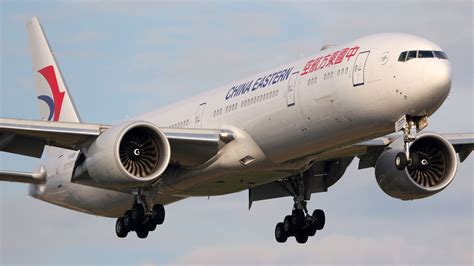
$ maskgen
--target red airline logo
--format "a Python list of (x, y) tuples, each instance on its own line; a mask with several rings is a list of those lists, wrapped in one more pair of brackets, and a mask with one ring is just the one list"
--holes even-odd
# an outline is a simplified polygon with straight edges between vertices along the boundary
[[(50, 102), (46, 101), (50, 108), (50, 115), (48, 120), (51, 120), (51, 115), (54, 113), (53, 121), (59, 121), (61, 110), (65, 92), (61, 92), (59, 88), (54, 68), (52, 65), (50, 65), (38, 71), (46, 80), (48, 83), (52, 93), (53, 98), (52, 100), (53, 104), (51, 107)], [(49, 96), (43, 95), (37, 98), (42, 99)]]

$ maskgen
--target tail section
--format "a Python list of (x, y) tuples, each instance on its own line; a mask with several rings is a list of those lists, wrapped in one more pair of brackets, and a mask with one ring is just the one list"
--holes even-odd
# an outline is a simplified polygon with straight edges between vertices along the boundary
[(80, 118), (75, 107), (53, 53), (39, 21), (35, 16), (27, 22), (27, 26), (29, 38), (29, 44), (32, 57), (36, 91), (38, 101), (39, 109), (42, 119), (50, 121), (81, 122)]

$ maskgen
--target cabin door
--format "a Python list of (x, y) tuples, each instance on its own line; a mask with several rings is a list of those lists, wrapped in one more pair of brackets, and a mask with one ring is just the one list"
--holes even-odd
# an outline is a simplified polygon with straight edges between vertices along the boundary
[(289, 79), (287, 87), (287, 105), (288, 107), (296, 105), (295, 104), (295, 94), (298, 76), (299, 72), (295, 72), (293, 73), (292, 73)]
[(364, 85), (364, 75), (366, 62), (370, 51), (367, 51), (359, 53), (354, 64), (353, 73), (352, 80), (353, 78), (353, 86), (356, 87), (354, 86)]
[(201, 103), (197, 109), (195, 116), (195, 128), (201, 128), (202, 126), (202, 121), (205, 108), (206, 104), (207, 103)]

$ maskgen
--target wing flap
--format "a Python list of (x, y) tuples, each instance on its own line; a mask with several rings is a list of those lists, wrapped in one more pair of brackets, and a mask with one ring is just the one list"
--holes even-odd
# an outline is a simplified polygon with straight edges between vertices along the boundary
[(171, 160), (173, 164), (185, 167), (193, 167), (201, 165), (216, 155), (219, 149), (222, 131), (209, 129), (189, 129), (167, 128), (162, 128), (163, 131), (170, 143), (171, 149)]
[(0, 150), (6, 152), (23, 155), (31, 157), (40, 158), (43, 152), (44, 146), (46, 143), (45, 141), (40, 139), (28, 137), (21, 136), (9, 133), (5, 134), (0, 133)]

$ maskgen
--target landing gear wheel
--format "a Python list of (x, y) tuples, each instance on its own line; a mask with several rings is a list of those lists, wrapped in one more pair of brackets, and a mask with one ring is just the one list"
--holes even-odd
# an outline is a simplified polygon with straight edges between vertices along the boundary
[(303, 244), (307, 242), (309, 236), (306, 231), (307, 230), (299, 230), (301, 231), (297, 232), (295, 236), (297, 243)]
[(420, 169), (422, 165), (421, 162), (421, 157), (418, 153), (414, 152), (412, 152), (411, 154), (410, 152), (410, 157), (411, 161), (408, 167), (410, 169), (408, 170), (415, 169)]
[(123, 217), (121, 217), (117, 219), (115, 228), (117, 236), (120, 238), (124, 238), (128, 235), (128, 231), (126, 227), (125, 226)]
[(283, 223), (283, 227), (287, 235), (290, 236), (294, 235), (294, 233), (292, 221), (292, 217), (291, 215), (287, 215), (284, 219)]
[(323, 211), (319, 209), (313, 211), (312, 215), (308, 212), (307, 205), (311, 187), (308, 187), (311, 183), (313, 176), (313, 172), (305, 172), (307, 173), (302, 173), (291, 176), (280, 181), (283, 189), (285, 189), (289, 194), (293, 196), (293, 202), (294, 202), (291, 215), (284, 216), (283, 222), (278, 223), (275, 228), (275, 237), (278, 243), (286, 242), (288, 238), (294, 236), (299, 244), (303, 244), (307, 242), (309, 237), (315, 235), (317, 231), (323, 229), (325, 224), (325, 215)]
[(405, 153), (404, 152), (400, 152), (396, 155), (395, 160), (395, 165), (397, 169), (401, 171), (402, 170), (406, 168), (408, 163), (407, 157)]
[(154, 220), (156, 224), (160, 225), (164, 222), (165, 216), (165, 210), (163, 205), (161, 204), (155, 204), (153, 207), (153, 220)]
[(129, 210), (125, 212), (123, 220), (124, 220), (124, 225), (127, 231), (133, 231), (134, 229), (134, 224), (132, 218), (132, 214), (130, 210)]
[(288, 237), (284, 229), (283, 223), (281, 222), (277, 224), (275, 230), (275, 237), (277, 241), (277, 242), (282, 243), (286, 242)]
[(304, 225), (305, 219), (304, 211), (301, 209), (294, 209), (292, 213), (292, 222), (293, 228), (295, 231), (298, 230)]
[(313, 211), (313, 215), (312, 215), (315, 220), (316, 220), (315, 225), (315, 229), (317, 230), (321, 230), (324, 228), (325, 222), (325, 215), (324, 211), (320, 209), (317, 209)]
[(137, 236), (142, 239), (146, 238), (148, 236), (149, 232), (145, 226), (141, 226), (137, 228), (136, 231)]
[(132, 219), (135, 225), (136, 223), (137, 225), (142, 223), (144, 216), (144, 209), (143, 205), (139, 204), (135, 204), (132, 208), (131, 213), (132, 215)]
[(157, 225), (154, 220), (150, 219), (145, 225), (148, 231), (154, 231), (156, 229)]
[(316, 233), (317, 229), (316, 228), (316, 224), (310, 224), (312, 225), (308, 225), (310, 226), (306, 229), (307, 233), (308, 236), (313, 237)]

